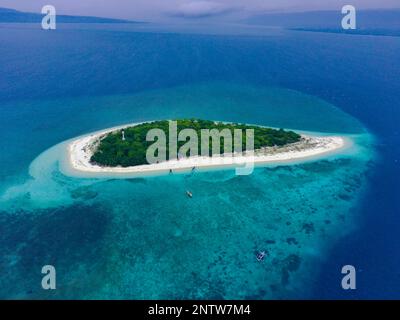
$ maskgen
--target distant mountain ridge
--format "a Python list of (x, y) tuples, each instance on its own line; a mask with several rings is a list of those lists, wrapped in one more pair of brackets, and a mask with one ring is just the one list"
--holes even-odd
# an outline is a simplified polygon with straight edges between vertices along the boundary
[[(247, 18), (244, 22), (248, 24), (257, 25), (280, 26), (290, 28), (314, 28), (318, 27), (325, 28), (340, 27), (342, 18), (344, 17), (340, 10), (335, 11), (329, 10), (331, 11), (314, 11), (302, 12), (266, 13), (257, 15)], [(357, 10), (357, 25), (361, 28), (381, 29), (386, 28), (400, 28), (400, 8), (398, 9)]]
[(288, 13), (268, 13), (256, 15), (248, 18), (243, 22), (247, 24), (269, 26), (277, 26), (292, 30), (303, 31), (338, 33), (365, 35), (400, 36), (400, 9), (377, 9), (373, 10), (361, 10), (357, 11), (357, 30), (344, 30), (341, 26), (341, 21), (344, 16), (340, 10), (334, 11), (316, 11)]
[[(0, 8), (0, 23), (40, 23), (44, 15), (39, 13), (23, 12), (17, 10), (6, 8)], [(143, 23), (145, 22), (117, 19), (107, 18), (88, 16), (79, 16), (61, 15), (57, 15), (57, 22), (62, 23)]]

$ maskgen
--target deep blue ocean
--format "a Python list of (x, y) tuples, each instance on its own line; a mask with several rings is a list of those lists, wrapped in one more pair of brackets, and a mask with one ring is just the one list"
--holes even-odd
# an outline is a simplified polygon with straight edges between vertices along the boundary
[[(0, 291), (0, 298), (137, 298), (253, 298), (378, 299), (399, 298), (400, 276), (400, 145), (400, 37), (351, 35), (283, 30), (278, 28), (211, 27), (181, 32), (178, 27), (163, 32), (154, 27), (68, 25), (49, 32), (29, 24), (0, 24)], [(357, 135), (361, 145), (359, 153), (300, 165), (258, 169), (251, 177), (237, 178), (229, 171), (202, 173), (194, 177), (180, 176), (122, 180), (81, 180), (63, 176), (56, 168), (54, 145), (85, 133), (125, 123), (173, 117), (201, 117), (227, 121), (236, 121), (311, 131)], [(42, 292), (40, 267), (45, 264), (55, 264), (59, 285), (56, 293)], [(357, 290), (341, 289), (341, 266), (353, 264), (357, 271)], [(254, 251), (267, 246), (270, 254), (268, 266), (263, 269), (254, 260)], [(191, 203), (180, 193), (188, 185), (199, 198)]]

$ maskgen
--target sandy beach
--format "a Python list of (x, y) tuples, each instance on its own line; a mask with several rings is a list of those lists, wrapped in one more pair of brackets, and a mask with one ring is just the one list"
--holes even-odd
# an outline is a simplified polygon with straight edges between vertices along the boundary
[(175, 172), (188, 171), (194, 168), (199, 169), (216, 169), (224, 167), (241, 167), (254, 163), (254, 165), (288, 163), (295, 161), (299, 161), (322, 156), (334, 153), (345, 147), (347, 143), (345, 138), (340, 136), (320, 136), (302, 135), (301, 141), (281, 147), (270, 147), (257, 150), (251, 154), (228, 154), (209, 157), (200, 156), (167, 161), (155, 164), (151, 164), (128, 167), (105, 167), (90, 163), (91, 157), (101, 139), (111, 132), (136, 125), (138, 124), (131, 124), (102, 130), (73, 140), (67, 145), (67, 155), (68, 167), (78, 174), (112, 174), (147, 175)]

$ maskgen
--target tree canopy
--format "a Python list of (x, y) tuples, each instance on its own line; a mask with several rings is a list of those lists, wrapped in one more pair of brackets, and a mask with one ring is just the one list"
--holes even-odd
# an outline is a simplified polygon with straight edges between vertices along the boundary
[[(169, 159), (169, 148), (168, 144), (169, 138), (169, 121), (161, 120), (137, 125), (109, 133), (99, 143), (91, 159), (91, 162), (99, 165), (112, 167), (117, 166), (125, 167), (138, 165), (147, 164), (146, 155), (147, 150), (155, 141), (146, 141), (147, 132), (152, 129), (161, 129), (165, 133), (167, 142), (165, 148), (167, 159)], [(288, 131), (281, 129), (275, 129), (245, 124), (216, 122), (207, 120), (195, 119), (181, 119), (175, 120), (177, 123), (177, 133), (184, 129), (194, 129), (197, 134), (199, 143), (198, 150), (198, 154), (201, 154), (201, 148), (200, 144), (201, 130), (206, 129), (210, 130), (215, 129), (219, 130), (228, 129), (233, 137), (233, 130), (238, 129), (242, 130), (242, 149), (246, 150), (246, 129), (254, 129), (254, 149), (256, 150), (264, 147), (281, 146), (299, 141), (302, 136), (292, 131)], [(224, 146), (225, 139), (221, 137), (219, 154), (224, 152)], [(186, 141), (177, 141), (177, 150), (190, 139)], [(212, 144), (210, 139), (209, 148), (209, 154), (215, 154), (212, 149)]]

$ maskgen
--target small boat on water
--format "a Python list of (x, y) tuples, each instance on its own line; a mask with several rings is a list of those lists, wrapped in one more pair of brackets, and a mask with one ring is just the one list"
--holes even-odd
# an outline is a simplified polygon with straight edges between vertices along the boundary
[(190, 191), (186, 191), (187, 196), (191, 198), (193, 197), (193, 195)]
[(257, 260), (261, 262), (262, 261), (263, 261), (266, 255), (266, 252), (264, 251), (260, 251), (262, 252), (258, 252), (256, 256)]

